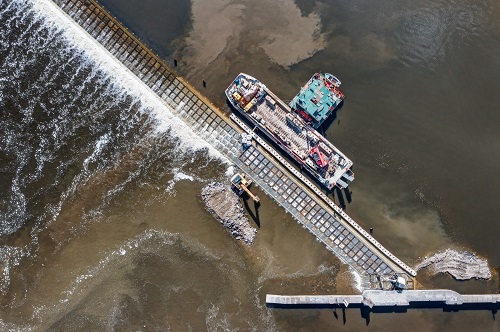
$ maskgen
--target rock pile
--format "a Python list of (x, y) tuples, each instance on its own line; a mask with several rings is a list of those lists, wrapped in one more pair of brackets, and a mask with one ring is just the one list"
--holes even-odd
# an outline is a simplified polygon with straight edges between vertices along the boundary
[(467, 280), (472, 278), (481, 279), (488, 279), (492, 276), (486, 260), (475, 255), (475, 254), (465, 251), (460, 252), (456, 250), (448, 249), (432, 256), (423, 258), (425, 259), (414, 268), (417, 270), (429, 267), (433, 274), (449, 272), (456, 280)]
[(249, 221), (244, 212), (244, 210), (236, 193), (227, 185), (220, 183), (212, 182), (202, 189), (201, 196), (205, 204), (206, 208), (219, 222), (223, 224), (232, 235), (232, 236), (238, 240), (242, 240), (248, 245), (253, 243), (257, 230), (249, 224)]

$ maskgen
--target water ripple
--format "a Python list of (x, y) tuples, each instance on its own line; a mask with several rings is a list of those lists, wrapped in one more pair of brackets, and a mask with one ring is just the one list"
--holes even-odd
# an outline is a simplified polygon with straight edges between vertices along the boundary
[(453, 44), (467, 43), (471, 38), (479, 38), (484, 32), (484, 27), (489, 24), (491, 8), (493, 4), (487, 2), (479, 3), (457, 0), (442, 0), (440, 1), (427, 1), (420, 4), (420, 8), (414, 10), (406, 15), (396, 35), (396, 40), (400, 50), (400, 61), (407, 66), (422, 64), (430, 68), (438, 66), (444, 62)]

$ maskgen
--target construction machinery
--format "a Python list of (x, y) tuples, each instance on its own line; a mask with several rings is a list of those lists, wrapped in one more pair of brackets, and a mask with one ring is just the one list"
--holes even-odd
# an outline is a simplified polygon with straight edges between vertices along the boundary
[(246, 178), (244, 174), (238, 173), (237, 173), (230, 180), (232, 185), (237, 191), (240, 196), (245, 192), (252, 198), (255, 203), (259, 203), (260, 202), (260, 198), (251, 193), (251, 192), (248, 188), (251, 186), (252, 182), (251, 180)]

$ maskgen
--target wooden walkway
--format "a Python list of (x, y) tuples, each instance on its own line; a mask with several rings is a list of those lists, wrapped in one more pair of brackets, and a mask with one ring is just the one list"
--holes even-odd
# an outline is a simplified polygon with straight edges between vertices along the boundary
[(342, 261), (347, 264), (361, 275), (363, 288), (371, 288), (369, 276), (375, 274), (405, 273), (413, 278), (417, 273), (387, 250), (336, 205), (314, 184), (293, 167), (276, 151), (259, 137), (254, 137), (258, 144), (242, 151), (241, 133), (250, 129), (232, 115), (231, 120), (201, 94), (184, 80), (176, 75), (165, 63), (104, 9), (93, 0), (53, 0), (63, 11), (104, 47), (129, 70), (164, 101), (174, 113), (185, 121), (197, 134), (208, 142), (251, 177), (264, 191), (286, 210)]

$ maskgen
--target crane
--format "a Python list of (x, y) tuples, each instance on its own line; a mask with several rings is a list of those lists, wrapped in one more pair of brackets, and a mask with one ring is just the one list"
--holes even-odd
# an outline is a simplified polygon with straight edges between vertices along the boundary
[(230, 179), (232, 186), (238, 190), (238, 194), (240, 195), (244, 192), (245, 192), (253, 199), (255, 203), (259, 203), (260, 202), (260, 198), (251, 193), (249, 189), (248, 189), (252, 183), (252, 181), (251, 180), (246, 178), (244, 174), (237, 173)]

